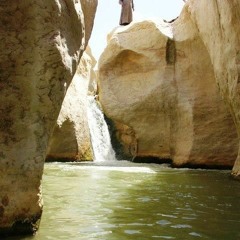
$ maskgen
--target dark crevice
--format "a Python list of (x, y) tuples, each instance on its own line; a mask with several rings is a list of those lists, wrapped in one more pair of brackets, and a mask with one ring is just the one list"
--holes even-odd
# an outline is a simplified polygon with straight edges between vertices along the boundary
[(148, 163), (163, 164), (168, 163), (166, 164), (171, 164), (172, 162), (172, 160), (171, 159), (163, 158), (155, 157), (151, 156), (147, 156), (141, 157), (142, 156), (139, 156), (135, 157), (132, 161), (135, 163)]
[(231, 166), (219, 165), (213, 165), (201, 164), (197, 164), (189, 163), (178, 165), (173, 163), (171, 166), (171, 167), (176, 168), (182, 168), (197, 169), (201, 169), (218, 170), (231, 170), (232, 168)]
[(76, 158), (61, 157), (48, 156), (45, 160), (45, 162), (74, 162), (81, 161)]
[(32, 219), (19, 220), (15, 221), (15, 223), (11, 226), (13, 227), (0, 228), (0, 234), (1, 238), (0, 239), (2, 239), (2, 237), (18, 236), (20, 240), (20, 236), (24, 236), (25, 237), (34, 235), (38, 229), (40, 223), (41, 215), (42, 214), (37, 214), (37, 215), (31, 218)]
[(124, 147), (118, 139), (117, 136), (117, 130), (113, 121), (104, 114), (104, 118), (107, 124), (109, 131), (112, 147), (115, 152), (115, 156), (117, 160), (131, 160), (132, 158), (132, 156), (126, 155), (126, 153), (124, 151)]
[(175, 41), (172, 39), (168, 38), (166, 46), (166, 61), (167, 65), (174, 65), (176, 62), (176, 50)]

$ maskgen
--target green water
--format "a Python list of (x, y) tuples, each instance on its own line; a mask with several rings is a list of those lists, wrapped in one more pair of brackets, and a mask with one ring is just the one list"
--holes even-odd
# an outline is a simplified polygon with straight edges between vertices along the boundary
[(183, 170), (172, 169), (157, 165), (147, 165), (122, 162), (117, 165), (113, 164), (108, 166), (85, 164), (46, 164), (43, 180), (44, 208), (40, 229), (35, 237), (21, 238), (23, 239), (46, 240), (58, 239), (71, 240), (90, 240), (94, 239), (103, 240), (119, 240), (172, 239), (203, 239), (226, 240), (240, 240), (240, 183), (231, 179), (229, 171)]

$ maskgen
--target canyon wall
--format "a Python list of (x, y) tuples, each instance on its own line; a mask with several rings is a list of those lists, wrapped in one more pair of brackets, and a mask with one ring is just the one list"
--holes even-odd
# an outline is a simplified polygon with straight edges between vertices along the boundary
[(94, 81), (95, 75), (93, 68), (96, 64), (96, 60), (92, 56), (90, 48), (88, 47), (81, 58), (80, 64), (79, 64), (75, 75), (66, 93), (54, 131), (51, 137), (49, 142), (46, 161), (78, 161), (93, 160), (93, 154), (91, 144), (87, 113), (88, 102), (87, 95), (90, 82)]
[[(139, 158), (155, 158), (159, 162), (171, 160), (174, 166), (182, 166), (219, 168), (232, 167), (237, 156), (238, 146), (238, 135), (231, 115), (227, 105), (221, 97), (216, 79), (216, 67), (213, 63), (211, 54), (204, 38), (198, 28), (194, 17), (198, 11), (204, 13), (205, 5), (199, 7), (201, 1), (194, 1), (190, 0), (183, 10), (179, 18), (173, 23), (145, 21), (133, 23), (126, 27), (120, 27), (116, 29), (109, 35), (107, 47), (100, 58), (98, 79), (99, 91), (99, 98), (106, 115), (110, 120), (115, 141), (115, 147), (120, 158), (124, 156), (135, 160)], [(198, 17), (205, 20), (203, 26), (212, 21), (210, 14), (207, 22), (204, 16)], [(231, 60), (231, 55), (225, 55)]]
[(42, 1), (9, 1), (5, 0), (0, 2), (0, 94), (1, 98), (0, 105), (1, 118), (0, 123), (0, 174), (1, 178), (0, 185), (0, 235), (9, 234), (31, 233), (37, 230), (42, 211), (41, 181), (49, 138), (52, 132), (60, 110), (65, 93), (76, 71), (81, 56), (85, 48), (92, 29), (97, 4), (97, 0), (72, 0), (60, 1), (56, 0)]
[[(240, 29), (239, 23), (240, 9), (240, 0), (235, 0), (231, 1), (225, 0), (217, 0), (209, 1), (205, 0), (197, 1), (189, 0), (186, 9), (194, 22), (203, 41), (209, 53), (214, 70), (216, 82), (219, 87), (221, 93), (230, 110), (236, 126), (239, 136), (240, 132), (240, 97), (239, 93), (240, 89)], [(233, 175), (240, 177), (240, 157), (239, 153), (233, 169)]]

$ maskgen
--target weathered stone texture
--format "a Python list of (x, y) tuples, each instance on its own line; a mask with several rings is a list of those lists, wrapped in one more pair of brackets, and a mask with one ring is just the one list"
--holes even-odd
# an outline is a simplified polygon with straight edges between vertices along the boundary
[[(214, 70), (208, 51), (191, 18), (185, 8), (179, 20), (171, 24), (162, 22), (156, 23), (149, 21), (139, 22), (123, 28), (117, 28), (109, 37), (108, 44), (99, 61), (99, 97), (105, 113), (114, 123), (116, 129), (116, 135), (127, 155), (134, 157), (158, 157), (160, 162), (167, 159), (172, 159), (175, 166), (183, 166), (232, 167), (237, 156), (238, 142), (237, 133), (230, 114), (220, 96), (215, 79)], [(131, 130), (131, 134), (128, 134), (127, 125)], [(126, 141), (123, 136), (127, 137)]]
[(72, 161), (93, 160), (93, 156), (90, 138), (90, 134), (89, 129), (87, 115), (87, 106), (88, 104), (87, 100), (88, 88), (90, 80), (94, 75), (93, 67), (95, 66), (96, 62), (91, 53), (91, 49), (87, 48), (82, 57), (76, 73), (66, 93), (56, 125), (48, 147), (47, 161)]
[[(92, 2), (85, 10), (92, 14), (82, 12), (80, 0), (75, 1), (71, 0), (61, 1), (56, 0), (40, 1), (27, 1), (2, 0), (0, 4), (0, 114), (0, 174), (1, 178), (0, 185), (0, 234), (4, 232), (28, 232), (35, 231), (38, 225), (32, 226), (40, 219), (42, 208), (40, 185), (48, 141), (58, 115), (64, 96), (64, 86), (68, 87), (77, 68), (78, 63), (87, 41), (85, 32), (90, 33), (97, 4), (97, 0), (93, 1), (85, 1), (85, 4)], [(1, 204), (1, 200), (8, 198), (8, 204)], [(84, 18), (85, 13), (89, 19)], [(88, 25), (90, 29), (84, 29)]]
[[(197, 1), (189, 0), (186, 6), (186, 9), (194, 22), (205, 45), (208, 50), (214, 70), (215, 77), (221, 93), (231, 112), (238, 131), (238, 136), (240, 133), (240, 99), (239, 95), (240, 89), (240, 28), (239, 22), (240, 10), (240, 0), (234, 0), (230, 1), (226, 0), (214, 0), (210, 1), (206, 0)], [(240, 157), (238, 154), (237, 160), (233, 169), (233, 175), (240, 176)]]

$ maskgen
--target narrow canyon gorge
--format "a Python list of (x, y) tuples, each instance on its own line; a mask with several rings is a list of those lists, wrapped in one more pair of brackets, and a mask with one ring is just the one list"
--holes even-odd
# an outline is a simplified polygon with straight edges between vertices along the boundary
[(151, 159), (158, 163), (171, 162), (173, 167), (232, 169), (232, 176), (239, 180), (240, 174), (239, 138), (240, 134), (240, 28), (239, 24), (240, 8), (240, 0), (188, 0), (178, 18), (173, 21), (133, 21), (130, 25), (117, 27), (108, 35), (107, 45), (98, 62), (98, 71), (94, 70), (96, 62), (88, 44), (94, 25), (94, 20), (98, 4), (98, 0), (84, 0), (12, 1), (2, 0), (0, 4), (0, 115), (0, 236), (35, 233), (38, 229), (43, 209), (43, 199), (41, 185), (45, 161), (93, 161), (94, 155), (87, 113), (89, 95), (94, 96), (101, 106), (110, 131), (112, 144), (118, 160), (143, 161)]

